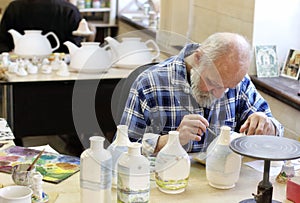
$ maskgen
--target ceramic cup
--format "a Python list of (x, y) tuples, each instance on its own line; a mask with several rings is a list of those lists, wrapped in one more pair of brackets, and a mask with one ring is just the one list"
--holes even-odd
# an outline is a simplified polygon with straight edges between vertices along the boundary
[(32, 170), (28, 171), (27, 170), (30, 165), (31, 164), (17, 164), (19, 165), (15, 165), (12, 170), (12, 178), (15, 184), (25, 186), (31, 186), (32, 184), (32, 177), (37, 173), (34, 167)]
[(0, 202), (3, 203), (31, 203), (31, 197), (33, 192), (29, 187), (25, 186), (18, 186), (14, 185), (12, 186), (8, 186), (1, 189), (0, 190)]

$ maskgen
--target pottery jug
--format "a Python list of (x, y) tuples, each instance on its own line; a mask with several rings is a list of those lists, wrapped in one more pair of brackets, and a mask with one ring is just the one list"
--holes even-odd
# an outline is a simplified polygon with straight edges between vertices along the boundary
[(128, 126), (126, 125), (118, 125), (117, 127), (117, 131), (115, 140), (108, 146), (107, 150), (111, 152), (112, 158), (112, 168), (113, 166), (112, 175), (112, 187), (115, 188), (117, 187), (117, 166), (118, 160), (123, 153), (128, 151), (128, 146), (130, 143), (130, 141), (128, 135)]
[[(133, 66), (137, 66), (153, 62), (154, 60), (158, 58), (160, 54), (160, 50), (157, 44), (152, 40), (147, 40), (146, 42), (142, 42), (140, 38), (122, 38), (122, 42), (119, 42), (113, 38), (109, 36), (104, 39), (108, 42), (108, 44), (112, 51), (113, 55), (113, 61), (115, 65), (120, 66), (128, 67)], [(152, 44), (153, 48), (156, 53), (155, 57), (151, 52), (152, 52), (150, 45)]]
[(118, 172), (117, 185), (117, 203), (144, 202), (149, 202), (150, 192), (150, 164), (147, 158), (141, 154), (141, 144), (136, 142), (128, 144), (128, 152), (123, 153), (118, 160), (118, 164), (117, 168)]
[(97, 73), (105, 72), (111, 65), (111, 55), (107, 49), (107, 46), (103, 47), (103, 48), (99, 46), (101, 44), (97, 42), (82, 42), (80, 47), (69, 41), (64, 42), (64, 43), (68, 48), (70, 55), (70, 68), (73, 69), (80, 71), (80, 72)]
[[(22, 57), (45, 57), (49, 56), (52, 52), (58, 48), (59, 48), (60, 44), (58, 37), (56, 36), (54, 32), (48, 32), (47, 34), (43, 35), (41, 30), (24, 30), (25, 34), (21, 35), (20, 33), (13, 29), (10, 29), (8, 32), (12, 35), (15, 48), (14, 49), (14, 53)], [(49, 36), (51, 36), (55, 39), (56, 43), (56, 47), (52, 48), (49, 40), (48, 39)]]
[(170, 194), (176, 194), (184, 192), (187, 186), (190, 172), (190, 167), (191, 163), (188, 154), (181, 145), (179, 139), (179, 131), (170, 131), (167, 143), (159, 152), (157, 155), (155, 163), (155, 178), (156, 184), (160, 191)]
[(94, 202), (101, 203), (111, 203), (111, 173), (112, 161), (110, 152), (105, 149), (103, 145), (105, 138), (98, 136), (93, 136), (89, 138), (90, 142), (90, 148), (83, 151), (80, 157), (80, 193), (81, 203), (90, 203)]
[(212, 142), (208, 148), (206, 162), (206, 174), (209, 185), (215, 188), (222, 189), (229, 189), (234, 187), (236, 182), (238, 181), (241, 167), (241, 156), (233, 152), (229, 147), (229, 145), (233, 137), (231, 136), (230, 127), (226, 126), (222, 126), (221, 129), (220, 135)]

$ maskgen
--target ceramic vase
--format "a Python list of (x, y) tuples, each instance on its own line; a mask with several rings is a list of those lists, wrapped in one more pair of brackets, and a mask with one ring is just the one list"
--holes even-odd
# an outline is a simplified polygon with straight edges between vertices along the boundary
[(128, 151), (128, 146), (130, 142), (129, 138), (128, 137), (128, 126), (124, 125), (118, 125), (117, 127), (117, 131), (115, 140), (112, 143), (112, 144), (106, 149), (111, 152), (112, 158), (112, 186), (113, 188), (117, 188), (117, 165), (119, 157), (123, 154), (123, 153)]
[(123, 153), (119, 159), (118, 163), (117, 194), (117, 203), (130, 203), (141, 202), (139, 203), (149, 202), (150, 188), (150, 164), (147, 158), (141, 154), (141, 143), (131, 143), (128, 147), (128, 152)]
[(191, 163), (188, 154), (181, 145), (179, 139), (179, 131), (169, 131), (169, 137), (167, 143), (160, 151), (157, 156), (155, 163), (155, 176), (156, 184), (160, 191), (170, 194), (176, 194), (184, 192), (184, 191), (188, 184)]
[(80, 157), (80, 185), (81, 199), (81, 203), (89, 203), (93, 202), (102, 203), (111, 203), (111, 189), (112, 167), (112, 158), (110, 152), (103, 147), (104, 142), (105, 138), (98, 136), (93, 136), (89, 138), (90, 142), (90, 147), (83, 152)]
[(209, 185), (215, 188), (222, 189), (229, 189), (235, 187), (236, 182), (238, 181), (241, 167), (241, 156), (233, 152), (229, 147), (231, 139), (230, 127), (226, 126), (222, 126), (220, 134), (217, 139), (213, 146), (208, 147), (212, 150), (207, 154), (206, 163), (206, 174)]

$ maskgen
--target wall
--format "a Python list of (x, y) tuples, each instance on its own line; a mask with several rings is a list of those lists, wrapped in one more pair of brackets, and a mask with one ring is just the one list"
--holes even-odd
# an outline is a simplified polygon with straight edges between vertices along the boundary
[(262, 92), (260, 92), (260, 93), (268, 102), (270, 106), (273, 116), (283, 125), (285, 129), (284, 136), (287, 137), (299, 140), (300, 142), (300, 136), (299, 131), (300, 133), (300, 127), (299, 123), (300, 119), (300, 111), (299, 111), (292, 107)]
[(3, 12), (4, 11), (6, 7), (12, 0), (1, 0), (0, 9), (1, 7)]
[(191, 38), (195, 40), (200, 40), (200, 42), (206, 38), (206, 37), (215, 32), (237, 32), (245, 36), (250, 40), (252, 39), (253, 28), (253, 20), (254, 10), (253, 12), (254, 4), (254, 0), (241, 1), (239, 0), (218, 0), (220, 1), (212, 0), (194, 0), (194, 18), (194, 29), (192, 32)]
[(1, 16), (2, 16), (7, 6), (12, 0), (1, 0), (0, 7), (1, 8), (0, 19), (1, 21)]
[(206, 37), (215, 32), (225, 31), (232, 32), (237, 32), (247, 37), (251, 42), (253, 31), (254, 5), (255, 0), (249, 0), (245, 1), (237, 0), (161, 0), (161, 14), (160, 29), (169, 30), (184, 35), (188, 38), (196, 42), (200, 42), (204, 40)]
[[(257, 0), (255, 3), (254, 28), (253, 37), (253, 44), (256, 45), (268, 45), (268, 44), (277, 46), (278, 60), (281, 65), (283, 63), (290, 48), (300, 49), (300, 14), (299, 10), (300, 6), (300, 0), (288, 0), (290, 1), (282, 0)], [(251, 71), (255, 73), (254, 69)]]

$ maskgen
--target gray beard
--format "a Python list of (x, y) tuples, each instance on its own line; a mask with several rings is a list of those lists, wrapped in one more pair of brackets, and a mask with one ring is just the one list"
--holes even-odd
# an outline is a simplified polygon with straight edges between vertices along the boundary
[(200, 79), (200, 74), (192, 69), (191, 70), (191, 84), (193, 96), (198, 104), (200, 105), (198, 106), (205, 108), (209, 108), (214, 104), (217, 99), (212, 93), (213, 92), (205, 92), (201, 91), (198, 87), (199, 82), (200, 84), (201, 77)]

